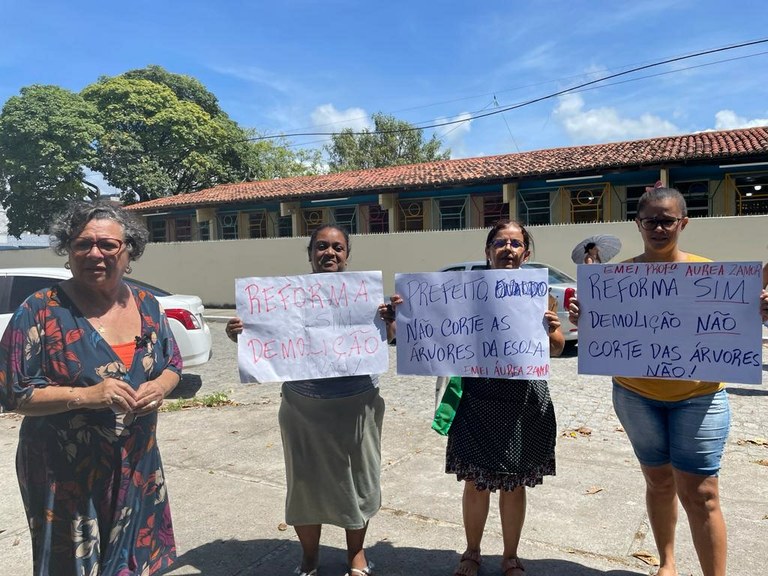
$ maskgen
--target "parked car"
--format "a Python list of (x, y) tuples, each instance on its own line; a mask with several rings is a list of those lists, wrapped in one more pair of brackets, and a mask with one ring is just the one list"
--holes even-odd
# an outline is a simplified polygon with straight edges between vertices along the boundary
[[(211, 358), (212, 342), (210, 330), (204, 318), (204, 307), (200, 298), (192, 295), (173, 294), (159, 288), (131, 278), (123, 278), (126, 282), (139, 287), (154, 295), (163, 307), (168, 318), (170, 327), (180, 350), (185, 368), (203, 364)], [(12, 315), (23, 301), (34, 292), (43, 288), (54, 285), (63, 280), (71, 277), (71, 272), (64, 268), (42, 267), (0, 269), (0, 334), (4, 332)]]
[[(544, 263), (536, 262), (527, 262), (521, 266), (527, 268), (548, 268), (548, 281), (550, 294), (557, 299), (558, 307), (558, 315), (566, 343), (575, 343), (578, 339), (578, 328), (568, 320), (568, 305), (576, 290), (576, 280), (565, 273)], [(438, 271), (454, 271), (485, 270), (490, 268), (485, 260), (456, 263), (442, 268)]]

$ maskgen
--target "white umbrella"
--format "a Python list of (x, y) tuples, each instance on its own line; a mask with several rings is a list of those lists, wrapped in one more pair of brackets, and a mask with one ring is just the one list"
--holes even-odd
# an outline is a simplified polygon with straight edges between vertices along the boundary
[(617, 255), (621, 249), (621, 241), (617, 236), (606, 234), (601, 234), (586, 238), (577, 244), (572, 251), (572, 261), (577, 264), (583, 264), (586, 253), (586, 245), (594, 243), (598, 249), (600, 261), (604, 263), (609, 261)]

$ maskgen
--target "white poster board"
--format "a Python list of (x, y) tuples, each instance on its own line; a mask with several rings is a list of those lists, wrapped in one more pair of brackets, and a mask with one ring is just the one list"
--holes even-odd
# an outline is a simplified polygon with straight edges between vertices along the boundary
[(395, 274), (395, 290), (405, 301), (397, 307), (397, 371), (401, 374), (489, 377), (516, 379), (546, 379), (549, 373), (549, 340), (543, 317), (548, 303), (548, 274), (546, 269), (519, 269), (515, 270), (496, 270), (441, 272), (416, 274)]
[(380, 271), (306, 274), (295, 276), (238, 278), (235, 285), (237, 313), (244, 323), (244, 330), (238, 339), (238, 365), (242, 382), (269, 382), (383, 373), (388, 370), (388, 348), (384, 323), (379, 317), (377, 308), (383, 301), (382, 276)]
[(761, 322), (759, 311), (759, 297), (761, 292), (762, 264), (758, 262), (703, 262), (659, 263), (622, 263), (598, 265), (579, 265), (577, 269), (577, 296), (580, 306), (578, 356), (578, 373), (591, 374), (733, 382), (759, 385), (762, 379)]

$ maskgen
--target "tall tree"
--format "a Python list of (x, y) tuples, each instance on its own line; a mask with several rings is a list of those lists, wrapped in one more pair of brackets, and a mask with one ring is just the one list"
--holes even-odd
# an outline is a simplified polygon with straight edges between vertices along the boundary
[(123, 201), (131, 203), (200, 189), (231, 180), (235, 175), (221, 157), (222, 148), (243, 137), (234, 127), (209, 114), (193, 102), (179, 100), (169, 87), (146, 80), (117, 77), (101, 80), (85, 88), (81, 95), (98, 110), (98, 118), (105, 132), (96, 144), (97, 154), (96, 169), (103, 174), (109, 184), (123, 191)]
[(59, 212), (71, 201), (98, 196), (98, 189), (85, 180), (84, 167), (92, 165), (95, 159), (95, 151), (92, 145), (103, 133), (96, 119), (96, 109), (78, 95), (57, 86), (33, 85), (21, 89), (20, 95), (9, 98), (0, 113), (0, 199), (7, 212), (9, 233), (18, 237), (24, 231), (39, 233), (46, 232), (53, 215)]
[(256, 130), (239, 128), (220, 107), (216, 96), (206, 89), (202, 83), (190, 76), (172, 73), (157, 65), (150, 65), (145, 68), (128, 71), (120, 76), (129, 79), (143, 79), (169, 87), (179, 100), (195, 103), (234, 134), (233, 138), (221, 153), (223, 160), (233, 168), (237, 180), (263, 180), (301, 175), (315, 174), (321, 171), (321, 155), (319, 150), (292, 150), (287, 139), (260, 139), (260, 135)]
[(407, 122), (397, 119), (391, 116), (378, 113), (372, 115), (374, 131), (366, 130), (356, 135), (350, 128), (332, 136), (332, 144), (324, 146), (329, 158), (329, 170), (335, 172), (428, 162), (450, 158), (450, 150), (440, 151), (442, 143), (434, 134), (429, 141), (424, 141), (422, 131)]
[(52, 215), (61, 210), (70, 200), (99, 195), (97, 188), (84, 180), (84, 168), (100, 172), (108, 183), (122, 191), (122, 200), (128, 203), (197, 190), (218, 184), (320, 173), (320, 151), (294, 151), (285, 140), (259, 140), (255, 131), (243, 129), (222, 110), (215, 96), (194, 78), (169, 72), (158, 66), (151, 66), (114, 77), (103, 77), (83, 90), (79, 95), (55, 86), (32, 86), (21, 89), (20, 95), (8, 100), (0, 114), (0, 201), (8, 211), (9, 231), (17, 235), (24, 231), (44, 231)]
[(311, 154), (292, 151), (285, 146), (270, 142), (253, 143), (248, 139), (254, 134), (241, 128), (221, 110), (215, 97), (193, 78), (168, 72), (156, 65), (111, 78), (105, 77), (84, 89), (81, 95), (97, 108), (99, 120), (106, 131), (97, 144), (96, 169), (103, 173), (109, 184), (123, 191), (123, 200), (128, 203), (199, 190), (220, 184), (246, 180), (289, 176), (317, 172), (318, 163)]

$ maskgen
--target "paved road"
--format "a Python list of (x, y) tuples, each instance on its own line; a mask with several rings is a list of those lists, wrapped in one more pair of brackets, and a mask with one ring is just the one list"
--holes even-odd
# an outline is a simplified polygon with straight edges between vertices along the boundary
[[(225, 338), (222, 323), (213, 323), (214, 357), (207, 365), (190, 370), (177, 392), (184, 397), (224, 391), (239, 405), (213, 409), (190, 409), (161, 415), (159, 435), (173, 510), (180, 560), (170, 575), (242, 576), (290, 575), (301, 550), (292, 531), (283, 525), (284, 474), (277, 416), (279, 393), (277, 385), (242, 385), (237, 382), (236, 347)], [(530, 575), (623, 576), (653, 573), (653, 568), (632, 555), (655, 551), (645, 512), (642, 479), (628, 443), (611, 408), (609, 378), (576, 375), (576, 357), (572, 354), (553, 360), (550, 386), (558, 417), (558, 475), (529, 492), (529, 510), (520, 551)], [(428, 428), (433, 404), (433, 380), (399, 375), (392, 370), (382, 377), (382, 393), (387, 403), (383, 443), (383, 508), (371, 523), (368, 540), (370, 558), (377, 562), (377, 575), (450, 575), (463, 545), (460, 484), (442, 472), (445, 441)], [(768, 467), (758, 462), (768, 459), (768, 382), (768, 372), (764, 372), (763, 386), (733, 386), (728, 389), (734, 418), (721, 476), (723, 503), (729, 528), (729, 576), (764, 575), (768, 561)], [(0, 574), (12, 576), (31, 574), (29, 539), (18, 494), (13, 462), (19, 418), (7, 414), (0, 419)], [(345, 573), (343, 531), (332, 527), (324, 529), (321, 576), (341, 576)], [(497, 574), (502, 550), (498, 514), (492, 505), (483, 547), (486, 560), (480, 576)], [(699, 574), (684, 515), (678, 531), (680, 575)]]

